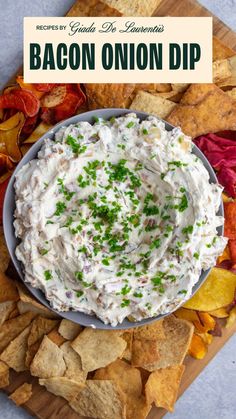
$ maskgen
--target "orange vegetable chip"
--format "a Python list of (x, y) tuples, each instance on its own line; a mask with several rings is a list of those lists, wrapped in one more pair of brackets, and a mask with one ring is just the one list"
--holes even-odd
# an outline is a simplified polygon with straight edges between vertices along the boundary
[(207, 352), (207, 346), (206, 344), (200, 336), (194, 333), (192, 339), (189, 349), (189, 354), (193, 357), (197, 359), (203, 359)]
[(224, 203), (225, 219), (225, 226), (224, 235), (230, 239), (236, 240), (236, 201), (232, 201), (234, 202), (226, 202)]

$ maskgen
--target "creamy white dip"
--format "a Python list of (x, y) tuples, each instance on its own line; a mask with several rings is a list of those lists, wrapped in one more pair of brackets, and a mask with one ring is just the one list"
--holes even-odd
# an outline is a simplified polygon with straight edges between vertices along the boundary
[(24, 264), (25, 280), (44, 292), (52, 307), (60, 311), (75, 310), (97, 315), (103, 322), (115, 326), (128, 316), (132, 320), (139, 320), (171, 311), (188, 298), (202, 271), (212, 267), (226, 245), (226, 239), (218, 236), (216, 228), (223, 224), (223, 218), (216, 215), (220, 203), (222, 187), (209, 182), (209, 176), (201, 161), (191, 152), (193, 142), (177, 128), (170, 132), (166, 131), (164, 123), (153, 116), (141, 122), (133, 113), (119, 118), (112, 118), (109, 122), (98, 118), (93, 125), (83, 122), (60, 129), (55, 136), (55, 141), (46, 139), (37, 159), (28, 163), (17, 173), (15, 185), (16, 194), (15, 233), (22, 240), (16, 250), (16, 256)]

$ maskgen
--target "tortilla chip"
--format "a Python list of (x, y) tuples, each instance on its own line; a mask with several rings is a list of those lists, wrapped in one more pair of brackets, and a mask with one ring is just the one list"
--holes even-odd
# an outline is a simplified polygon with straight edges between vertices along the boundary
[(111, 7), (110, 7), (102, 1), (98, 0), (77, 0), (69, 11), (66, 16), (71, 17), (75, 17), (79, 16), (84, 17), (96, 17), (103, 16), (107, 17), (112, 16), (122, 16), (122, 14), (117, 10)]
[(232, 201), (234, 202), (225, 202), (224, 205), (224, 212), (225, 220), (224, 231), (224, 235), (230, 239), (236, 240), (236, 201)]
[(149, 371), (153, 371), (162, 368), (164, 368), (182, 363), (188, 350), (192, 337), (194, 329), (193, 324), (185, 320), (177, 319), (174, 315), (170, 315), (164, 318), (163, 323), (166, 338), (158, 340), (158, 349), (160, 357), (158, 361), (150, 365), (144, 367)]
[(155, 115), (160, 118), (166, 118), (175, 107), (175, 103), (172, 102), (159, 96), (153, 95), (149, 93), (143, 91), (139, 91), (136, 96), (132, 102), (130, 106), (130, 109), (149, 113)]
[(165, 338), (165, 334), (163, 326), (163, 320), (157, 320), (147, 325), (136, 327), (134, 330), (134, 337), (137, 339), (156, 340), (159, 339), (163, 339)]
[(234, 297), (235, 290), (236, 284), (236, 274), (224, 269), (218, 268), (212, 268), (212, 269), (206, 280), (201, 287), (190, 300), (185, 303), (184, 306), (186, 308), (202, 311), (211, 311), (225, 306), (229, 304), (233, 301)]
[(135, 0), (129, 1), (131, 0), (104, 0), (105, 3), (122, 13), (123, 16), (138, 16), (142, 17), (151, 16), (155, 11), (158, 5), (160, 4), (161, 0)]
[(58, 322), (57, 320), (52, 320), (39, 316), (33, 320), (31, 327), (31, 331), (28, 340), (28, 346), (30, 346), (37, 342), (40, 339), (46, 334), (47, 334), (53, 329), (54, 329)]
[(124, 339), (121, 338), (116, 331), (112, 331), (100, 330), (89, 328), (85, 328), (71, 344), (72, 348), (80, 355), (82, 363), (83, 370), (88, 371), (92, 371), (99, 368), (104, 367), (112, 362), (119, 357), (121, 357), (126, 347), (126, 343)]
[(52, 128), (53, 128), (53, 125), (46, 124), (45, 122), (40, 122), (40, 123), (34, 130), (30, 135), (24, 142), (24, 144), (32, 144), (34, 143), (40, 138), (48, 131)]
[(232, 88), (234, 89), (228, 90), (227, 89), (226, 94), (231, 97), (235, 102), (236, 100), (236, 88)]
[(40, 377), (41, 378), (45, 378), (58, 377), (63, 376), (66, 370), (66, 366), (63, 357), (63, 353), (61, 349), (46, 336), (44, 336), (43, 340), (30, 366), (31, 375)]
[(153, 401), (157, 407), (161, 407), (173, 413), (175, 403), (177, 398), (179, 387), (181, 380), (185, 367), (182, 365), (175, 365), (170, 367), (164, 368), (151, 373), (145, 386), (145, 392), (148, 403), (152, 404)]
[(82, 369), (82, 365), (80, 356), (72, 348), (70, 344), (70, 342), (66, 342), (59, 348), (63, 351), (63, 355), (66, 366), (66, 370), (64, 376), (75, 381), (80, 383), (84, 383), (86, 379), (87, 375), (87, 372)]
[(94, 379), (105, 380), (113, 380), (118, 386), (126, 397), (127, 409), (127, 419), (143, 419), (147, 416), (150, 409), (150, 405), (146, 403), (146, 401), (142, 394), (142, 383), (141, 374), (138, 369), (133, 367), (127, 363), (118, 359), (106, 367), (100, 369), (95, 372)]
[(9, 255), (5, 240), (2, 226), (0, 226), (0, 261), (1, 271), (5, 272), (6, 268), (7, 269), (10, 259), (10, 255)]
[(29, 400), (32, 395), (32, 384), (26, 383), (24, 383), (24, 384), (17, 388), (9, 397), (17, 406), (19, 406), (25, 403)]
[(1, 326), (0, 331), (0, 352), (2, 352), (12, 340), (18, 336), (31, 322), (34, 317), (35, 317), (35, 313), (29, 312), (28, 312), (10, 320), (8, 320)]
[(85, 386), (84, 384), (80, 383), (65, 377), (51, 377), (53, 378), (43, 379), (39, 379), (39, 384), (46, 387), (48, 391), (58, 396), (62, 397), (68, 401), (70, 401), (76, 397), (77, 395)]
[(236, 54), (236, 52), (232, 49), (230, 48), (217, 38), (218, 37), (213, 36), (213, 61), (220, 60), (231, 57)]
[(2, 272), (0, 270), (0, 302), (12, 301), (16, 301), (19, 299), (19, 295), (17, 291), (17, 289), (13, 281), (9, 278)]
[(222, 130), (230, 130), (236, 129), (236, 103), (224, 92), (214, 84), (192, 84), (183, 96), (179, 105), (174, 108), (167, 119), (168, 122), (176, 126), (180, 126), (184, 133), (193, 137), (196, 137), (209, 132), (216, 132)]
[(135, 337), (133, 341), (132, 352), (132, 356), (131, 363), (133, 366), (145, 368), (146, 364), (147, 365), (153, 364), (158, 361), (160, 357), (159, 354), (157, 342), (156, 340), (136, 339)]
[(60, 347), (65, 341), (66, 343), (66, 339), (64, 338), (59, 334), (57, 329), (54, 329), (47, 335), (50, 340), (58, 346)]
[(58, 331), (61, 335), (63, 337), (68, 340), (72, 340), (76, 338), (81, 331), (83, 330), (81, 325), (75, 323), (69, 320), (65, 319), (63, 319), (60, 324), (58, 330)]
[(12, 313), (16, 306), (16, 303), (11, 301), (8, 301), (0, 303), (0, 326), (8, 319), (11, 313)]
[(9, 367), (4, 362), (0, 361), (0, 388), (3, 388), (9, 385)]
[(88, 100), (89, 109), (110, 108), (127, 108), (129, 103), (129, 99), (135, 87), (135, 84), (112, 84), (106, 83), (108, 84), (85, 84), (86, 92)]
[(28, 326), (13, 340), (11, 342), (7, 347), (1, 354), (0, 356), (0, 360), (5, 362), (8, 366), (12, 368), (16, 371), (19, 372), (24, 371), (27, 369), (25, 363), (25, 359), (27, 348), (27, 341), (29, 336), (30, 330), (30, 326)]
[(107, 380), (87, 380), (85, 388), (80, 391), (77, 395), (74, 400), (69, 403), (72, 408), (80, 415), (93, 418), (112, 419), (110, 418), (121, 419), (125, 419), (125, 412), (124, 397), (121, 393), (119, 389), (113, 381)]
[(124, 352), (123, 351), (122, 358), (123, 358), (127, 360), (127, 361), (131, 361), (132, 353), (133, 335), (133, 331), (129, 332), (129, 330), (121, 335), (122, 339), (124, 339), (125, 340), (127, 345)]

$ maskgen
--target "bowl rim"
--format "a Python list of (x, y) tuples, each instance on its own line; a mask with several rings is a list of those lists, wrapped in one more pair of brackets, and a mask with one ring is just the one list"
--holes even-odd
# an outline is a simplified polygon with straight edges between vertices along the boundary
[[(45, 139), (49, 138), (53, 139), (55, 134), (60, 128), (83, 121), (90, 121), (96, 116), (108, 119), (113, 116), (117, 117), (126, 115), (128, 113), (135, 113), (141, 120), (145, 119), (149, 116), (153, 116), (152, 114), (124, 108), (103, 108), (82, 113), (71, 117), (58, 123), (35, 142), (19, 162), (12, 174), (6, 190), (3, 207), (3, 228), (6, 244), (13, 264), (20, 278), (32, 295), (42, 304), (50, 310), (63, 318), (70, 320), (83, 326), (111, 330), (127, 329), (151, 323), (164, 317), (171, 314), (184, 304), (187, 300), (183, 301), (173, 310), (167, 313), (133, 322), (126, 319), (121, 323), (116, 326), (111, 326), (111, 324), (106, 324), (95, 315), (91, 315), (76, 311), (59, 312), (51, 307), (43, 292), (27, 283), (24, 279), (23, 267), (20, 261), (16, 258), (15, 251), (16, 244), (20, 241), (14, 235), (15, 230), (13, 224), (14, 220), (15, 196), (14, 184), (16, 175), (23, 165), (36, 158), (39, 150), (40, 150)], [(193, 143), (193, 151), (201, 160), (209, 174), (211, 183), (218, 183), (216, 175), (208, 160), (197, 146)], [(202, 272), (197, 282), (192, 289), (191, 298), (204, 282), (212, 268)], [(172, 131), (175, 127), (159, 117), (158, 119), (164, 123), (167, 130)], [(218, 214), (223, 216), (224, 214), (222, 198), (218, 210)], [(217, 228), (218, 235), (223, 235), (223, 225)]]

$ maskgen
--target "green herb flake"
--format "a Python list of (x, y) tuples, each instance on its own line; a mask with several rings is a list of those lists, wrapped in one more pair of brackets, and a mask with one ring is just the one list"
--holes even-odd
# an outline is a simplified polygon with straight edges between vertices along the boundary
[(134, 126), (136, 124), (132, 121), (131, 121), (125, 126), (128, 128), (130, 128)]
[(131, 301), (127, 299), (123, 299), (121, 305), (122, 308), (129, 306), (130, 302)]
[(52, 278), (52, 274), (51, 270), (45, 270), (44, 273), (44, 277), (46, 281), (53, 279)]

